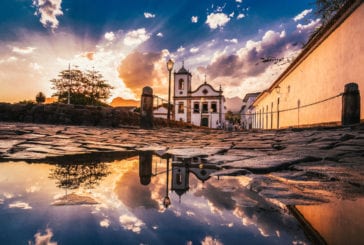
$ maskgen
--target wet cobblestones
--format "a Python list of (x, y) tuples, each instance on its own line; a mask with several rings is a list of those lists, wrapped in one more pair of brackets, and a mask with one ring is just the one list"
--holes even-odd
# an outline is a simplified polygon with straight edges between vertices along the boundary
[(124, 128), (120, 129), (74, 126), (60, 126), (40, 124), (0, 123), (0, 162), (23, 161), (36, 163), (60, 161), (88, 156), (99, 161), (119, 158), (137, 151), (154, 151), (160, 155), (169, 154), (183, 158), (204, 157), (209, 164), (214, 164), (221, 169), (213, 174), (217, 176), (242, 175), (250, 180), (249, 188), (257, 192), (265, 198), (275, 198), (285, 204), (307, 204), (326, 201), (333, 197), (348, 198), (354, 198), (364, 195), (364, 124), (353, 127), (299, 129), (291, 129), (271, 131), (228, 132), (220, 130), (173, 128), (166, 128), (155, 130), (144, 130), (136, 128)]

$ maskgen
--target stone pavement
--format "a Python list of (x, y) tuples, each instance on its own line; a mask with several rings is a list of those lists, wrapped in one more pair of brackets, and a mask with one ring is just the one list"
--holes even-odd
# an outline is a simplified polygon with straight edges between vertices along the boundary
[(39, 124), (5, 123), (0, 122), (0, 162), (19, 161), (25, 161), (31, 163), (65, 163), (70, 161), (77, 162), (105, 162), (136, 155), (138, 151), (153, 151), (159, 155), (164, 155), (168, 154), (184, 158), (203, 157), (205, 164), (214, 164), (220, 169), (212, 174), (218, 176), (239, 176), (249, 180), (246, 187), (269, 199), (273, 198), (284, 204), (308, 204), (328, 201), (333, 198), (353, 199), (364, 196), (364, 124), (353, 127), (299, 129), (291, 129), (272, 131), (228, 132), (220, 130), (173, 128), (165, 128), (154, 130), (144, 130), (136, 128), (104, 128), (77, 126), (67, 126)]

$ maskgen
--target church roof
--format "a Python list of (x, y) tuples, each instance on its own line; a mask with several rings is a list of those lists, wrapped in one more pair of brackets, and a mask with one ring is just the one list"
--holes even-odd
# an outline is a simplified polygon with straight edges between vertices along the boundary
[(178, 72), (175, 73), (178, 74), (187, 74), (191, 75), (191, 74), (188, 70), (187, 71), (183, 65), (178, 71)]
[(181, 196), (187, 192), (189, 188), (185, 188), (187, 189), (179, 189), (175, 190), (174, 188), (174, 190), (178, 196)]

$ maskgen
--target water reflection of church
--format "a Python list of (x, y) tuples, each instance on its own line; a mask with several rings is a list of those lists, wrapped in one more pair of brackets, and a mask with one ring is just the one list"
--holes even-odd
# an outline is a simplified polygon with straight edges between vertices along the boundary
[[(140, 183), (143, 185), (149, 185), (152, 177), (161, 174), (166, 174), (166, 189), (165, 196), (163, 200), (163, 205), (167, 208), (171, 203), (169, 195), (169, 191), (175, 192), (179, 197), (180, 201), (182, 196), (189, 190), (190, 186), (190, 174), (193, 174), (196, 178), (202, 182), (206, 181), (210, 178), (212, 173), (216, 171), (219, 168), (213, 164), (209, 164), (204, 158), (198, 157), (191, 158), (169, 157), (165, 158), (166, 160), (166, 171), (157, 172), (153, 173), (152, 160), (153, 152), (139, 152), (139, 171)], [(171, 174), (171, 187), (169, 190), (169, 178)], [(172, 160), (171, 168), (170, 167), (170, 160)]]
[(179, 158), (175, 157), (172, 163), (172, 183), (171, 190), (174, 191), (180, 198), (184, 194), (189, 190), (189, 185), (190, 173), (196, 176), (196, 178), (203, 182), (209, 179), (211, 174), (217, 170), (217, 168), (215, 165), (209, 164), (202, 158), (198, 157), (187, 159)]

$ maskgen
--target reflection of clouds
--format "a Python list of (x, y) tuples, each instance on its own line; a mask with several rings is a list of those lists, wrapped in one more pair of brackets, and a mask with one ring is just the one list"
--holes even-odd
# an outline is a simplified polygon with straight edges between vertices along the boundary
[(222, 224), (222, 226), (225, 226), (230, 228), (234, 226), (234, 223), (229, 223), (227, 224)]
[(206, 236), (208, 237), (205, 237), (203, 241), (201, 241), (201, 244), (204, 245), (223, 245), (223, 243), (218, 240), (217, 239), (210, 236)]
[(270, 235), (271, 234), (267, 233), (268, 232), (262, 229), (264, 228), (259, 227), (261, 228), (258, 228), (259, 231), (261, 235), (265, 237), (269, 237)]
[[(224, 211), (229, 210), (233, 212), (234, 216), (238, 218), (244, 226), (248, 227), (249, 226), (255, 227), (262, 237), (280, 237), (283, 232), (288, 234), (298, 232), (297, 224), (293, 217), (284, 215), (283, 213), (279, 211), (281, 209), (263, 198), (257, 193), (253, 192), (246, 188), (251, 179), (244, 176), (240, 178), (230, 178), (226, 177), (217, 181), (210, 181), (205, 184), (205, 188), (201, 190), (197, 190), (194, 194), (196, 196), (204, 196), (207, 200), (208, 205), (211, 212), (222, 216)], [(223, 226), (231, 227), (235, 224), (231, 223)]]
[[(226, 192), (222, 191), (220, 184), (225, 184), (221, 181), (219, 181), (219, 186), (214, 186), (213, 183), (206, 183), (206, 185), (204, 189), (197, 191), (196, 191), (195, 195), (198, 196), (203, 196), (208, 199), (208, 203), (212, 212), (216, 213), (221, 213), (221, 210), (233, 210), (236, 204), (232, 197), (233, 193), (234, 192)], [(232, 186), (237, 186), (237, 183), (233, 183), (236, 185), (229, 185)]]
[(28, 209), (32, 209), (32, 208), (28, 203), (17, 201), (19, 202), (16, 202), (9, 204), (9, 208), (13, 208)]
[(14, 197), (14, 194), (6, 192), (4, 192), (3, 195), (6, 199), (10, 199)]
[(187, 210), (186, 212), (187, 216), (195, 216), (195, 213), (193, 211)]
[(211, 213), (215, 214), (219, 214), (222, 215), (222, 210), (219, 209), (221, 208), (216, 207), (209, 199), (207, 202), (210, 210), (211, 212)]
[(142, 221), (137, 218), (133, 216), (127, 215), (123, 215), (119, 217), (119, 220), (121, 224), (124, 229), (132, 231), (139, 234), (141, 230), (141, 227), (145, 225)]
[(179, 210), (175, 210), (177, 209), (173, 210), (173, 214), (174, 213), (176, 217), (181, 217), (182, 215), (181, 211)]
[(48, 228), (47, 230), (46, 228), (46, 233), (44, 235), (39, 232), (34, 235), (35, 240), (34, 244), (32, 241), (30, 241), (27, 243), (33, 245), (57, 245), (57, 242), (51, 242), (51, 241), (53, 234), (52, 230)]
[(139, 183), (139, 176), (136, 169), (132, 169), (123, 175), (116, 184), (115, 189), (116, 195), (118, 196), (119, 200), (123, 202), (127, 207), (132, 208), (141, 207), (158, 209), (158, 202), (152, 199), (152, 192), (149, 186), (144, 186)]
[[(133, 162), (129, 164), (128, 168), (124, 168), (119, 171), (120, 174), (114, 184), (114, 192), (118, 200), (122, 202), (126, 207), (133, 209), (137, 207), (142, 207), (156, 209), (160, 212), (164, 212), (165, 210), (164, 206), (160, 205), (165, 195), (166, 182), (166, 178), (165, 174), (161, 174), (154, 177), (149, 185), (145, 186), (141, 185), (139, 180), (138, 165), (139, 158), (136, 158)], [(165, 168), (165, 159), (158, 166), (159, 170)], [(153, 157), (153, 168), (157, 160), (162, 161), (154, 156)], [(125, 162), (122, 163), (125, 165)]]
[(102, 219), (104, 220), (100, 221), (100, 226), (103, 227), (108, 228), (110, 225), (110, 221), (107, 219)]

